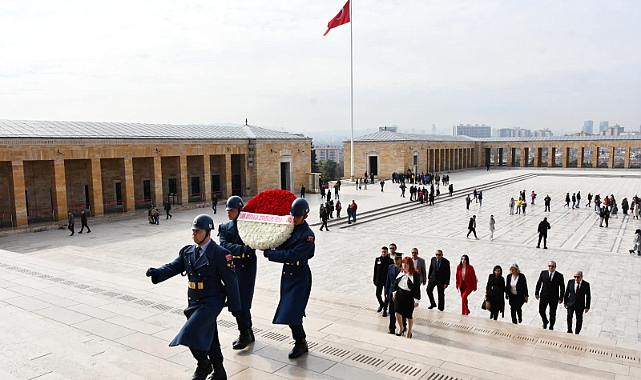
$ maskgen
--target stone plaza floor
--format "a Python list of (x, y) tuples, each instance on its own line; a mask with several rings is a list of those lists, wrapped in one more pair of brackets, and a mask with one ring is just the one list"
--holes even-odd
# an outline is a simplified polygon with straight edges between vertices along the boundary
[[(582, 270), (592, 289), (592, 307), (584, 317), (582, 337), (601, 338), (637, 351), (641, 340), (639, 322), (641, 257), (630, 255), (634, 230), (641, 227), (641, 221), (620, 215), (611, 219), (608, 228), (599, 228), (599, 219), (592, 208), (584, 207), (588, 194), (615, 195), (618, 203), (641, 192), (641, 175), (637, 171), (556, 169), (507, 169), (490, 171), (476, 170), (450, 173), (450, 181), (456, 189), (478, 186), (527, 173), (536, 174), (532, 178), (484, 191), (483, 206), (475, 203), (466, 211), (464, 198), (441, 195), (435, 207), (426, 206), (345, 228), (331, 227), (329, 232), (319, 231), (317, 211), (320, 201), (319, 194), (307, 194), (312, 209), (309, 220), (316, 235), (316, 256), (309, 262), (313, 275), (312, 300), (305, 323), (311, 340), (339, 341), (367, 331), (386, 332), (386, 319), (377, 316), (372, 271), (381, 246), (396, 243), (400, 251), (408, 254), (414, 246), (426, 260), (439, 248), (452, 263), (452, 285), (446, 291), (446, 313), (430, 311), (428, 316), (479, 324), (489, 314), (480, 309), (485, 282), (494, 265), (500, 264), (506, 273), (511, 263), (517, 263), (528, 279), (530, 300), (523, 308), (523, 326), (513, 327), (508, 316), (493, 325), (496, 329), (539, 331), (541, 323), (534, 294), (536, 279), (549, 260), (557, 261), (557, 269), (568, 281), (576, 270)], [(147, 224), (145, 210), (133, 219), (105, 222), (89, 220), (93, 232), (68, 236), (67, 229), (0, 237), (0, 327), (4, 344), (0, 349), (0, 379), (115, 378), (187, 378), (194, 365), (187, 348), (167, 346), (184, 321), (181, 311), (186, 304), (185, 280), (179, 277), (155, 286), (144, 276), (145, 270), (173, 260), (182, 246), (190, 243), (190, 222), (198, 213), (211, 213), (211, 209), (175, 211), (172, 220), (161, 219), (159, 226)], [(228, 345), (234, 337), (233, 319), (225, 310), (220, 317), (228, 321), (221, 334), (228, 373), (232, 379), (311, 378), (386, 378), (395, 374), (358, 372), (359, 363), (344, 364), (320, 354), (303, 369), (286, 361), (288, 331), (270, 324), (277, 301), (281, 266), (259, 257), (256, 311), (257, 326), (274, 337), (282, 336), (282, 348), (258, 344), (246, 355), (231, 350)], [(359, 213), (409, 202), (408, 198), (401, 198), (399, 186), (388, 180), (382, 193), (378, 184), (357, 191), (354, 184), (344, 183), (340, 196), (345, 207), (353, 198), (359, 206)], [(463, 253), (468, 255), (479, 279), (479, 290), (469, 297), (471, 317), (461, 317), (461, 302), (454, 285), (454, 268)], [(521, 190), (537, 192), (536, 206), (528, 204), (526, 215), (508, 215), (509, 197), (517, 197)], [(537, 225), (546, 215), (549, 221), (548, 250), (536, 249)], [(351, 331), (318, 321), (359, 318), (365, 323)], [(546, 332), (546, 338), (565, 339), (565, 311), (559, 305), (557, 331)], [(579, 209), (564, 208), (565, 193), (580, 191), (583, 198)], [(615, 367), (610, 377), (596, 371), (592, 378), (625, 378), (641, 374)], [(465, 237), (470, 215), (476, 215), (478, 240)], [(333, 299), (338, 306), (354, 303), (362, 306), (354, 316), (324, 301)], [(487, 369), (492, 375), (465, 378), (508, 378), (509, 371)], [(489, 240), (488, 221), (490, 213), (497, 219), (493, 242)], [(552, 199), (551, 213), (543, 213), (543, 199), (547, 193)], [(425, 359), (425, 367), (446, 368), (433, 357)], [(220, 207), (214, 223), (226, 222), (224, 207)], [(384, 354), (363, 342), (352, 346)], [(427, 309), (427, 297), (423, 288), (420, 309)], [(450, 370), (464, 370), (451, 364)]]

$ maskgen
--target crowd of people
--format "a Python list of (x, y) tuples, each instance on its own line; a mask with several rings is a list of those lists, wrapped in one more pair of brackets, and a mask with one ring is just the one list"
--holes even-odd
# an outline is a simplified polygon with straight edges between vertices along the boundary
[[(389, 317), (389, 333), (412, 338), (413, 312), (418, 306), (421, 299), (421, 286), (425, 286), (429, 301), (428, 309), (438, 308), (442, 312), (445, 308), (445, 290), (449, 286), (451, 278), (450, 262), (444, 257), (442, 250), (437, 250), (427, 267), (425, 259), (419, 257), (418, 248), (412, 248), (410, 256), (404, 256), (398, 251), (395, 242), (381, 248), (381, 254), (375, 259), (373, 277), (379, 307), (377, 311), (384, 317)], [(566, 283), (562, 274), (556, 270), (556, 262), (549, 260), (547, 269), (540, 272), (535, 288), (535, 297), (539, 302), (539, 311), (544, 329), (554, 330), (558, 306), (562, 303), (566, 310), (567, 333), (579, 334), (582, 328), (583, 315), (590, 310), (591, 299), (590, 284), (583, 280), (583, 271), (576, 271), (572, 279)], [(497, 320), (499, 315), (504, 316), (506, 301), (510, 308), (511, 321), (515, 324), (522, 323), (522, 306), (529, 301), (528, 280), (517, 264), (513, 263), (509, 267), (509, 273), (504, 277), (501, 265), (495, 265), (488, 276), (485, 286), (485, 293), (481, 308), (488, 311), (490, 319)], [(461, 298), (462, 315), (470, 315), (468, 299), (470, 294), (478, 290), (478, 280), (475, 269), (467, 254), (463, 254), (455, 271), (455, 286)], [(436, 287), (438, 304), (433, 294)], [(641, 230), (637, 231), (641, 240)]]

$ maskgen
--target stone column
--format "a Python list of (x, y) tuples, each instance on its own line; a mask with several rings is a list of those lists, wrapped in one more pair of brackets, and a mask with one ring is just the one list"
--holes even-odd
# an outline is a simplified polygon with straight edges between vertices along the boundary
[(102, 184), (101, 164), (99, 158), (92, 158), (91, 161), (89, 190), (90, 192), (90, 199), (91, 213), (93, 217), (97, 216), (104, 215), (103, 193)]
[(624, 167), (624, 169), (628, 169), (630, 165), (630, 159), (631, 149), (629, 146), (625, 148)]
[(232, 173), (231, 154), (225, 154), (225, 189), (226, 193), (225, 194), (225, 198), (229, 198), (232, 194)]
[(54, 189), (52, 189), (53, 199), (52, 207), (54, 212), (55, 220), (59, 221), (67, 219), (67, 213), (68, 209), (67, 205), (66, 182), (65, 168), (64, 159), (56, 159), (54, 162)]
[(521, 147), (520, 149), (519, 164), (520, 167), (525, 167), (526, 165), (526, 159), (525, 148)]
[(19, 227), (28, 225), (27, 207), (26, 198), (26, 190), (23, 161), (12, 161), (12, 180), (11, 189), (13, 197), (14, 219), (14, 226)]
[(568, 167), (569, 159), (568, 160), (570, 148), (566, 146), (563, 146), (562, 149), (562, 166), (563, 168), (567, 168)]
[(514, 152), (514, 148), (513, 148), (510, 146), (508, 146), (507, 151), (507, 167), (511, 167), (513, 166)]
[(187, 205), (189, 200), (189, 194), (188, 173), (187, 156), (183, 155), (180, 155), (179, 158), (180, 176), (180, 180), (179, 199), (181, 205)]
[(535, 147), (534, 150), (534, 160), (533, 167), (540, 167), (541, 148), (539, 147)]
[(554, 167), (555, 162), (555, 158), (556, 148), (552, 147), (548, 147), (548, 167)]
[(212, 186), (211, 180), (210, 157), (209, 155), (204, 155), (203, 160), (203, 178), (202, 185), (204, 189), (204, 193), (202, 197), (202, 201), (207, 202), (211, 200)]
[(153, 186), (153, 195), (154, 201), (156, 206), (163, 205), (166, 199), (164, 198), (163, 189), (162, 166), (162, 159), (160, 156), (156, 156), (152, 159), (154, 160), (153, 165), (154, 174), (153, 181), (154, 185)]
[(495, 169), (499, 164), (499, 148), (495, 147), (494, 150), (494, 161), (493, 165)]
[(585, 147), (581, 146), (577, 148), (577, 168), (582, 168), (583, 161), (584, 155), (584, 148)]
[(594, 147), (593, 148), (593, 156), (592, 154), (593, 160), (593, 168), (598, 168), (599, 162), (599, 147), (598, 145)]
[(613, 146), (611, 147), (609, 147), (609, 151), (610, 155), (609, 156), (609, 160), (608, 167), (612, 169), (613, 167), (614, 169), (614, 161), (615, 147)]
[(124, 165), (124, 192), (123, 196), (124, 200), (124, 211), (129, 212), (133, 212), (135, 209), (134, 182), (133, 167), (133, 162), (132, 157), (123, 157)]

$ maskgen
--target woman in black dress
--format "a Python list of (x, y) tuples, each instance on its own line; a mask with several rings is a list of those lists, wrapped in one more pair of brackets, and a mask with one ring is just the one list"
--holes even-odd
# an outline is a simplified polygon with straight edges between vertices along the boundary
[(505, 304), (504, 300), (505, 290), (505, 280), (502, 274), (502, 267), (497, 264), (494, 268), (493, 273), (489, 275), (486, 287), (485, 299), (490, 302), (490, 318), (496, 320), (497, 320), (499, 312), (504, 316), (504, 310)]
[(510, 275), (507, 276), (505, 290), (506, 295), (505, 298), (509, 300), (511, 311), (511, 316), (513, 324), (522, 323), (522, 305), (528, 302), (529, 295), (528, 294), (527, 281), (525, 275), (521, 273), (517, 264), (512, 264), (510, 267)]
[(403, 317), (407, 319), (407, 338), (412, 338), (413, 314), (414, 308), (418, 306), (418, 302), (421, 296), (420, 291), (420, 276), (414, 266), (412, 257), (407, 257), (403, 258), (401, 268), (395, 282), (394, 293), (393, 298), (395, 310), (395, 314), (400, 331), (395, 335), (400, 336), (404, 334), (404, 330), (402, 321)]

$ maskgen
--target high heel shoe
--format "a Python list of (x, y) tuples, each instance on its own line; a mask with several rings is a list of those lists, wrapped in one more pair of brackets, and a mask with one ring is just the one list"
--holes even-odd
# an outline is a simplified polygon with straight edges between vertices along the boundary
[(407, 329), (403, 328), (400, 333), (396, 333), (395, 335), (397, 336), (401, 336), (404, 335), (404, 334), (406, 330)]
[(407, 334), (407, 338), (410, 339), (411, 339), (413, 334), (411, 333), (413, 332), (410, 332)]

